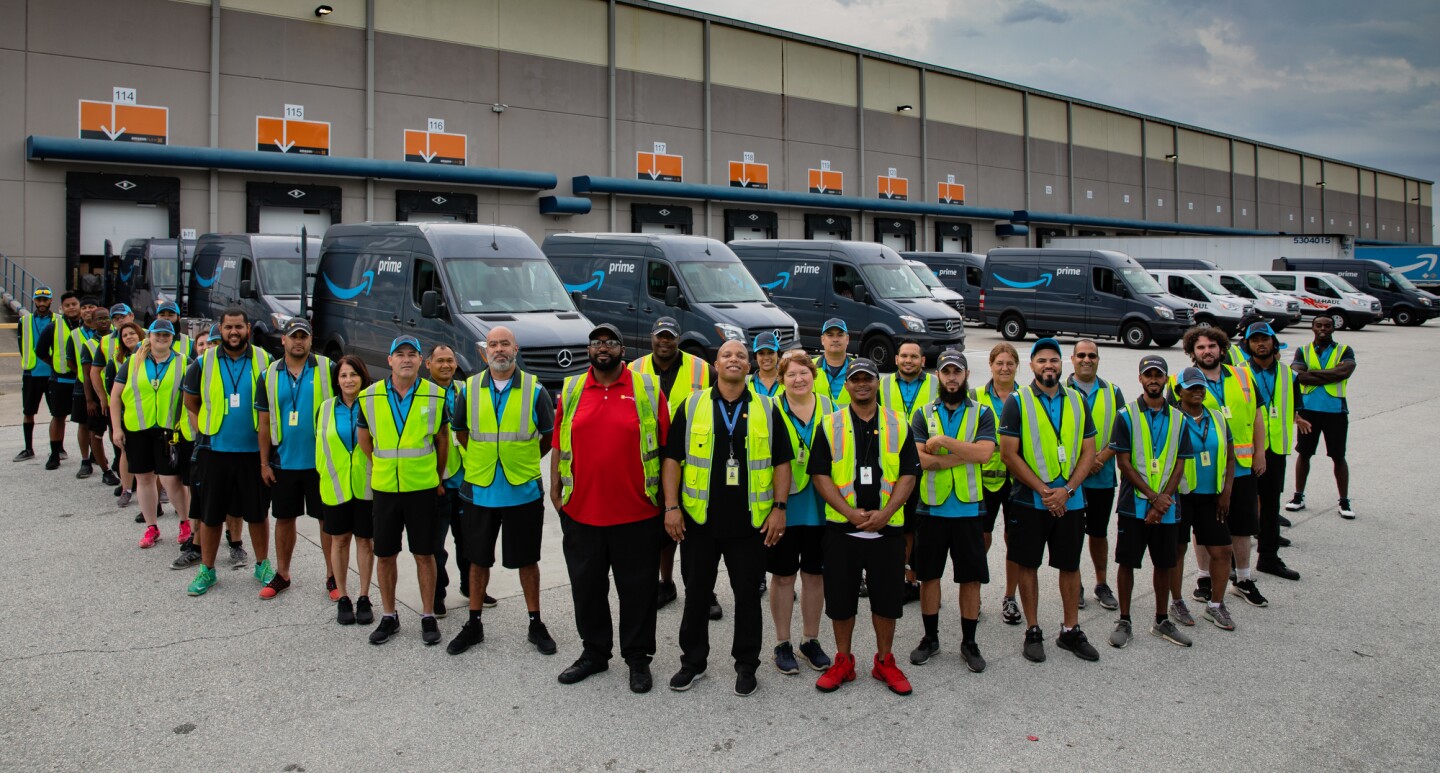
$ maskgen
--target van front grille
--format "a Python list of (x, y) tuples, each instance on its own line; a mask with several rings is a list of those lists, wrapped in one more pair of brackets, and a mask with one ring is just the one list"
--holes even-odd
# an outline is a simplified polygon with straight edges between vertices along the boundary
[(927, 331), (934, 333), (955, 333), (963, 331), (963, 321), (959, 319), (947, 318), (931, 319), (925, 321)]
[(756, 337), (763, 333), (774, 333), (778, 340), (780, 349), (783, 353), (794, 344), (796, 339), (794, 328), (778, 327), (756, 327), (746, 330), (747, 341), (745, 342), (747, 346), (753, 346)]
[(586, 372), (589, 364), (587, 352), (583, 344), (579, 344), (569, 347), (547, 347), (527, 348), (521, 352), (521, 368), (537, 377), (547, 388), (558, 389), (566, 377)]

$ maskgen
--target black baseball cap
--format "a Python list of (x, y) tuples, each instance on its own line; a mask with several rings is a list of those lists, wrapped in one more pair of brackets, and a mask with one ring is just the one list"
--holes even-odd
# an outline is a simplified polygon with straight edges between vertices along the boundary
[(769, 350), (779, 353), (779, 345), (777, 336), (772, 332), (764, 332), (757, 335), (754, 340), (753, 349), (756, 353), (762, 350)]
[(1154, 369), (1158, 369), (1162, 375), (1169, 376), (1168, 363), (1163, 357), (1156, 355), (1147, 355), (1140, 360), (1138, 372), (1142, 375), (1148, 371)]
[(611, 337), (617, 341), (623, 341), (620, 331), (616, 326), (610, 323), (602, 323), (593, 327), (588, 336), (588, 340), (592, 341), (597, 339), (598, 335), (602, 332), (608, 333)]
[(963, 370), (968, 371), (968, 361), (963, 352), (955, 349), (950, 349), (941, 353), (938, 357), (936, 371), (943, 370), (945, 366), (953, 365)]
[(309, 321), (301, 317), (291, 317), (285, 324), (282, 329), (282, 336), (289, 337), (297, 333), (302, 332), (307, 335), (313, 335), (313, 331)]
[(858, 374), (863, 373), (868, 374), (875, 378), (880, 377), (876, 366), (871, 360), (864, 358), (858, 358), (850, 362), (846, 378), (848, 380)]
[(665, 316), (657, 319), (652, 326), (651, 336), (663, 333), (667, 333), (674, 337), (678, 337), (680, 328), (677, 320), (671, 317)]

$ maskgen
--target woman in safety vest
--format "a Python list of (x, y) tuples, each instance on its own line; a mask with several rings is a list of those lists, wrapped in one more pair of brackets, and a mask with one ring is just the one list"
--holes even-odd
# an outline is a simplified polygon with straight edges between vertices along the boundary
[[(161, 536), (154, 516), (158, 503), (157, 478), (166, 491), (181, 520), (178, 542), (190, 540), (191, 529), (188, 519), (188, 498), (177, 474), (178, 456), (176, 429), (179, 418), (179, 388), (187, 363), (185, 356), (171, 351), (175, 328), (166, 320), (157, 320), (150, 326), (148, 338), (137, 354), (128, 358), (124, 367), (117, 369), (110, 387), (110, 408), (113, 438), (128, 459), (130, 472), (135, 476), (141, 507), (147, 526), (138, 546), (151, 548)], [(121, 335), (134, 334), (133, 328), (124, 328)]]
[[(130, 357), (138, 351), (144, 340), (144, 331), (138, 324), (131, 322), (123, 324), (116, 332), (121, 343), (117, 350), (117, 356), (107, 363), (103, 376), (103, 384), (107, 405), (118, 373), (123, 372)], [(116, 459), (115, 466), (119, 472), (121, 480), (121, 487), (117, 504), (121, 507), (128, 507), (132, 502), (135, 491), (135, 475), (130, 471), (128, 456), (117, 442), (119, 436), (112, 434), (111, 438)], [(122, 419), (112, 411), (109, 416), (112, 425)], [(144, 522), (144, 513), (137, 514), (137, 522)]]
[[(337, 622), (342, 625), (373, 624), (372, 605), (368, 597), (374, 565), (373, 529), (369, 458), (359, 446), (356, 420), (360, 414), (359, 393), (372, 382), (366, 366), (357, 356), (347, 355), (340, 358), (337, 367), (337, 396), (324, 402), (319, 411), (316, 442), (316, 468), (320, 473), (321, 498), (324, 505), (323, 529), (331, 538), (331, 556), (338, 593)], [(352, 535), (355, 542), (360, 574), (360, 594), (353, 606), (347, 588)]]

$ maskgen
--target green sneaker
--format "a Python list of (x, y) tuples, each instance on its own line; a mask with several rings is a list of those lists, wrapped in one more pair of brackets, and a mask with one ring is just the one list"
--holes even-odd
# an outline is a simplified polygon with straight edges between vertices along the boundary
[(188, 596), (200, 596), (205, 594), (209, 589), (215, 585), (217, 581), (217, 577), (213, 568), (202, 565), (187, 589)]
[(254, 570), (254, 577), (262, 586), (267, 585), (276, 577), (276, 571), (269, 558), (257, 563)]

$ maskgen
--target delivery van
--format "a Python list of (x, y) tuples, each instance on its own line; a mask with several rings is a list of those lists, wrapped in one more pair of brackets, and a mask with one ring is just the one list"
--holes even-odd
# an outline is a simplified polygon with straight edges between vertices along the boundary
[(1257, 273), (1281, 292), (1296, 297), (1300, 303), (1301, 317), (1308, 318), (1323, 315), (1331, 317), (1336, 330), (1350, 329), (1359, 330), (1382, 316), (1382, 307), (1379, 300), (1363, 293), (1344, 279), (1334, 274), (1304, 271), (1262, 271)]
[(948, 287), (961, 295), (965, 303), (962, 313), (966, 320), (978, 323), (982, 321), (979, 311), (979, 301), (983, 280), (985, 256), (973, 253), (951, 253), (905, 252), (901, 256), (909, 260), (917, 260), (929, 266), (939, 280)]
[(961, 295), (943, 284), (928, 265), (918, 260), (907, 259), (906, 263), (916, 275), (919, 280), (928, 288), (935, 299), (953, 308), (964, 317), (965, 313), (965, 302)]
[(273, 354), (280, 353), (280, 330), (288, 319), (301, 313), (302, 276), (308, 275), (303, 287), (308, 292), (313, 282), (313, 270), (320, 253), (320, 237), (309, 237), (303, 257), (300, 235), (232, 234), (203, 234), (196, 243), (187, 296), (189, 316), (205, 320), (218, 321), (223, 310), (233, 304), (245, 309), (252, 325), (252, 340)]
[(1279, 258), (1274, 261), (1273, 269), (1280, 271), (1315, 271), (1332, 273), (1342, 278), (1362, 292), (1378, 299), (1381, 305), (1381, 315), (1402, 326), (1420, 325), (1440, 314), (1440, 298), (1415, 286), (1409, 279), (1389, 265), (1378, 260), (1360, 259), (1327, 259)]
[(1301, 317), (1299, 300), (1293, 297), (1280, 292), (1260, 275), (1228, 270), (1216, 270), (1204, 272), (1215, 278), (1225, 290), (1254, 304), (1254, 312), (1267, 318), (1273, 329), (1278, 332), (1300, 321)]
[[(139, 321), (146, 326), (155, 319), (157, 304), (162, 300), (177, 300), (177, 288), (188, 279), (196, 247), (196, 240), (150, 238), (126, 242), (126, 253), (130, 254), (133, 243), (135, 260), (129, 273), (129, 303)], [(183, 245), (183, 256), (177, 261), (177, 245)], [(188, 305), (182, 302), (181, 308), (183, 316)]]
[(1217, 327), (1233, 336), (1239, 330), (1243, 319), (1254, 311), (1253, 303), (1229, 293), (1212, 275), (1199, 271), (1150, 270), (1151, 274), (1167, 292), (1183, 300), (1193, 308), (1197, 324)]

